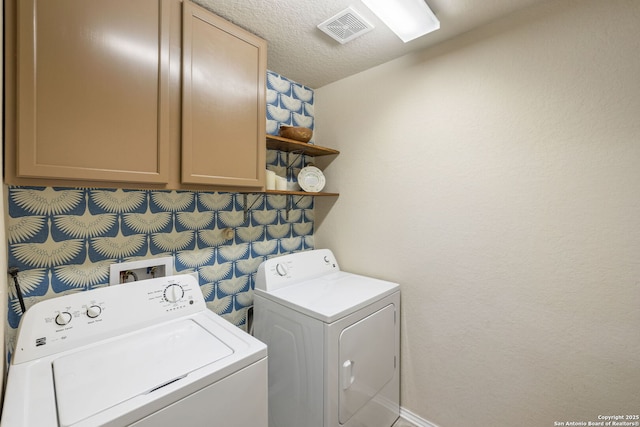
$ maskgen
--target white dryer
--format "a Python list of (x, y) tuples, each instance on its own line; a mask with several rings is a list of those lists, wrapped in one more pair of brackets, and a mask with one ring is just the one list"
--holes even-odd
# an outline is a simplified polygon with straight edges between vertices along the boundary
[(1, 422), (2, 427), (45, 427), (132, 426), (140, 427), (267, 426), (267, 357), (265, 345), (207, 309), (196, 279), (188, 274), (101, 288), (58, 297), (35, 304), (23, 315), (9, 372)]
[(297, 253), (269, 259), (262, 263), (257, 271), (254, 301), (254, 335), (269, 346), (269, 427), (390, 427), (399, 417), (399, 325), (400, 293), (398, 284), (341, 271), (331, 250), (324, 249)]

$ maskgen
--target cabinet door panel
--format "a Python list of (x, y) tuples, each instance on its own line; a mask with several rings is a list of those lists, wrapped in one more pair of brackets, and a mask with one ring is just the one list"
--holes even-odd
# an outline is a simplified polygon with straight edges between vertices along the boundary
[(168, 84), (169, 52), (168, 35), (169, 3), (158, 0), (29, 0), (18, 2), (18, 131), (17, 176), (28, 177), (166, 183), (169, 177), (168, 102)]
[(247, 187), (263, 187), (265, 164), (265, 109), (266, 43), (261, 39), (236, 27), (224, 20), (189, 2), (184, 2), (183, 41), (183, 106), (182, 179), (183, 183), (225, 185)]

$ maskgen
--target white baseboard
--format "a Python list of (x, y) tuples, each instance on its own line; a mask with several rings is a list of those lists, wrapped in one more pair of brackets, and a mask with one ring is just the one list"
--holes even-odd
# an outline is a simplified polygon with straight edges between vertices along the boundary
[(418, 427), (440, 427), (422, 418), (408, 410), (400, 406), (400, 417)]

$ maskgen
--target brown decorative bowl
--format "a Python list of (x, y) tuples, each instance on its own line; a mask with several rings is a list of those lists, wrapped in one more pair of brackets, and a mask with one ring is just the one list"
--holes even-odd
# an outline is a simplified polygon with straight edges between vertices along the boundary
[(312, 135), (312, 130), (308, 128), (302, 127), (298, 127), (280, 125), (279, 135), (282, 137), (306, 143), (311, 139)]

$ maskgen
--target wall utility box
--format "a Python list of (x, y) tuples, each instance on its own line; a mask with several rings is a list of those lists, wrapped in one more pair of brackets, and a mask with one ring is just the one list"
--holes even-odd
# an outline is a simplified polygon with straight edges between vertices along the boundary
[(110, 276), (109, 285), (114, 285), (159, 277), (163, 277), (173, 275), (173, 270), (174, 260), (172, 256), (167, 257), (153, 258), (129, 262), (115, 263), (110, 265)]

